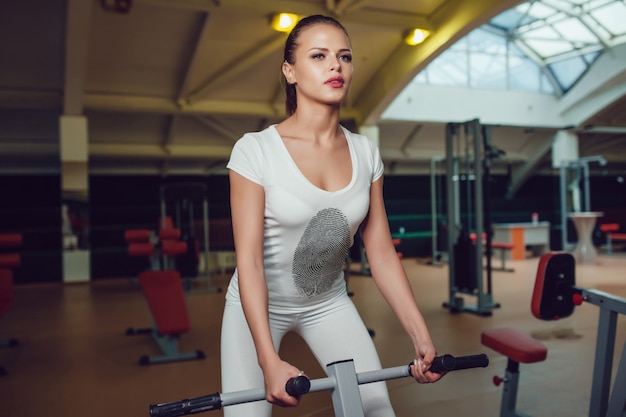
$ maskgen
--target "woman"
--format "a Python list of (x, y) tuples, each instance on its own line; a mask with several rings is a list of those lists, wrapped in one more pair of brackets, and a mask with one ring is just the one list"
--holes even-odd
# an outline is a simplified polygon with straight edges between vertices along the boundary
[[(267, 402), (283, 406), (296, 406), (300, 400), (285, 393), (285, 381), (302, 373), (299, 368), (282, 360), (278, 353), (281, 338), (289, 331), (297, 332), (303, 337), (322, 366), (338, 360), (353, 359), (357, 372), (380, 369), (381, 365), (373, 343), (346, 290), (342, 267), (356, 232), (361, 230), (373, 279), (413, 342), (416, 358), (411, 375), (420, 383), (435, 382), (442, 376), (428, 371), (436, 352), (426, 325), (413, 297), (409, 282), (392, 243), (383, 197), (383, 167), (378, 150), (366, 137), (352, 133), (339, 125), (340, 105), (348, 93), (353, 71), (351, 46), (346, 30), (333, 18), (317, 15), (302, 19), (286, 39), (282, 71), (285, 78), (287, 119), (260, 132), (246, 134), (234, 146), (228, 165), (231, 191), (231, 207), (237, 266), (228, 288), (222, 331), (222, 390), (228, 392), (265, 386)], [(385, 382), (360, 386), (365, 415), (369, 417), (394, 417)], [(271, 416), (271, 404), (258, 402), (224, 408), (225, 416)]]

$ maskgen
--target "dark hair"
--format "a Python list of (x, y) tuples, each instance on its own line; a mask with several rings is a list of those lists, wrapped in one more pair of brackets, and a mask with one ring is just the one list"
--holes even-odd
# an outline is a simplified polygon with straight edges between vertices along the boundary
[[(323, 15), (311, 15), (300, 20), (292, 30), (286, 39), (284, 51), (284, 61), (294, 65), (295, 61), (295, 51), (298, 45), (297, 40), (304, 29), (319, 24), (330, 24), (340, 29), (348, 36), (347, 31), (339, 21), (331, 17)], [(297, 106), (296, 88), (294, 84), (290, 84), (285, 78), (286, 108), (286, 113), (288, 117), (295, 113)]]

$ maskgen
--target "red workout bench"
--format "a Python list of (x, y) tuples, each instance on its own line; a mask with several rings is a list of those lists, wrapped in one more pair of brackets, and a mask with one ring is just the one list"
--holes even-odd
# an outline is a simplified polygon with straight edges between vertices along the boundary
[[(506, 252), (513, 250), (514, 246), (512, 243), (498, 242), (491, 242), (491, 246), (492, 250), (495, 249), (500, 252), (501, 265), (497, 268), (491, 268), (494, 270), (498, 270), (508, 272), (514, 272), (514, 269), (506, 267)], [(475, 242), (476, 238), (475, 232), (469, 235), (473, 242)], [(483, 248), (486, 244), (485, 234), (483, 232)]]
[(171, 269), (159, 269), (159, 257), (163, 258), (163, 265), (168, 264), (167, 260), (187, 251), (187, 243), (175, 240), (180, 236), (180, 232), (176, 233), (174, 229), (163, 229), (168, 231), (159, 235), (164, 238), (158, 244), (154, 242), (153, 235), (149, 230), (141, 229), (126, 230), (125, 238), (128, 243), (128, 251), (130, 256), (147, 257), (151, 259), (152, 270), (145, 271), (139, 274), (139, 281), (153, 318), (155, 326), (146, 328), (130, 328), (126, 329), (126, 335), (151, 334), (162, 352), (160, 356), (142, 355), (139, 360), (139, 365), (145, 365), (176, 361), (202, 359), (206, 356), (200, 349), (193, 352), (180, 353), (178, 349), (178, 343), (181, 335), (190, 331), (190, 325), (182, 280), (178, 271)]
[(498, 328), (487, 330), (482, 332), (481, 337), (481, 343), (508, 358), (505, 376), (503, 377), (494, 376), (493, 381), (496, 386), (504, 383), (501, 405), (500, 417), (524, 417), (526, 415), (516, 410), (516, 403), (520, 372), (519, 371), (519, 364), (524, 363), (529, 364), (544, 361), (547, 356), (547, 350), (546, 346), (534, 339), (526, 333), (516, 329), (510, 328)]
[(191, 328), (181, 278), (177, 270), (165, 270), (163, 271), (143, 271), (139, 276), (140, 283), (155, 323), (154, 327), (137, 329), (133, 328), (127, 329), (126, 334), (131, 335), (150, 333), (162, 351), (162, 355), (156, 356), (142, 355), (139, 360), (139, 365), (147, 365), (159, 363), (188, 360), (204, 359), (206, 354), (201, 350), (190, 352), (179, 352), (178, 343), (181, 335), (189, 332)]
[[(21, 254), (11, 252), (9, 253), (0, 253), (0, 317), (6, 313), (12, 304), (13, 300), (13, 269), (21, 266)], [(21, 246), (23, 243), (23, 238), (21, 233), (5, 233), (0, 235), (0, 248), (7, 248), (11, 250)], [(17, 338), (11, 338), (7, 339), (0, 339), (0, 347), (13, 347), (19, 344)], [(0, 366), (0, 376), (6, 375), (6, 369)]]
[(606, 252), (608, 255), (612, 254), (613, 246), (613, 241), (626, 241), (626, 233), (619, 233), (618, 231), (620, 228), (619, 224), (613, 223), (608, 224), (604, 224), (600, 225), (600, 230), (606, 234), (607, 241), (606, 248)]

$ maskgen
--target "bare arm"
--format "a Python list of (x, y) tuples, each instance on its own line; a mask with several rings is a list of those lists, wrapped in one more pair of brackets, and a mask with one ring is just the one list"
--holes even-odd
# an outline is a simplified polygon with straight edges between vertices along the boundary
[(420, 382), (433, 382), (439, 379), (442, 375), (425, 372), (430, 366), (436, 354), (427, 326), (415, 300), (410, 283), (393, 244), (383, 198), (383, 179), (381, 178), (372, 184), (370, 195), (370, 207), (368, 215), (362, 225), (362, 234), (372, 276), (379, 290), (394, 312), (412, 341), (415, 348), (417, 363), (424, 366), (413, 367), (413, 376)]
[(267, 284), (265, 279), (263, 253), (265, 195), (263, 187), (247, 179), (233, 171), (229, 171), (230, 187), (231, 211), (241, 301), (246, 318), (254, 341), (258, 362), (264, 373), (266, 389), (267, 401), (281, 405), (296, 405), (299, 400), (288, 395), (284, 389), (287, 379), (298, 375), (298, 369), (281, 360), (274, 348), (269, 325), (268, 300)]

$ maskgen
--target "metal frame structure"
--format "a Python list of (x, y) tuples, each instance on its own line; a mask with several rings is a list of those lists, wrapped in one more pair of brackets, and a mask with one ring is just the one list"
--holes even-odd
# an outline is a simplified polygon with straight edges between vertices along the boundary
[[(413, 363), (396, 367), (357, 373), (355, 369), (354, 363), (351, 359), (330, 363), (326, 367), (328, 377), (310, 380), (305, 375), (290, 379), (287, 383), (286, 390), (289, 394), (294, 396), (319, 391), (331, 391), (334, 413), (334, 417), (364, 417), (364, 413), (359, 389), (359, 385), (411, 376), (410, 367)], [(216, 410), (226, 406), (265, 400), (265, 392), (264, 388), (259, 388), (227, 393), (217, 393), (195, 398), (159, 404), (150, 405), (150, 417), (174, 417)], [(484, 354), (459, 357), (445, 355), (436, 357), (431, 366), (430, 370), (437, 373), (488, 366), (490, 359)]]
[[(483, 162), (484, 148), (487, 143), (483, 136), (484, 132), (478, 118), (464, 123), (449, 123), (446, 128), (447, 198), (449, 286), (449, 299), (443, 306), (454, 312), (466, 311), (484, 316), (491, 316), (491, 310), (500, 306), (493, 301), (491, 290), (491, 279), (490, 262), (487, 266), (487, 277), (485, 278), (483, 263), (483, 256), (484, 250), (482, 238), (485, 228), (483, 215), (484, 211), (483, 192)], [(476, 290), (468, 291), (459, 287), (456, 278), (457, 268), (454, 251), (454, 245), (457, 241), (463, 228), (463, 224), (461, 220), (461, 204), (460, 189), (462, 180), (467, 186), (467, 206), (468, 210), (467, 223), (473, 220), (474, 225), (465, 224), (465, 233), (469, 233), (470, 228), (475, 235), (474, 268), (473, 274), (476, 278)], [(460, 294), (476, 296), (476, 305), (472, 306), (465, 305), (464, 298)], [(463, 159), (467, 168), (466, 173), (461, 173), (461, 163)]]
[(626, 299), (594, 289), (582, 289), (583, 300), (600, 308), (597, 335), (589, 413), (589, 416), (612, 417), (623, 417), (626, 413), (626, 342), (622, 349), (621, 357), (611, 390), (613, 360), (615, 348), (617, 319), (619, 314), (626, 315)]
[(161, 212), (161, 219), (166, 218), (168, 211), (168, 204), (173, 203), (174, 215), (174, 222), (179, 228), (183, 221), (183, 209), (187, 210), (190, 232), (192, 235), (195, 233), (194, 226), (195, 219), (193, 203), (201, 203), (202, 211), (203, 248), (202, 255), (204, 259), (204, 272), (203, 276), (194, 277), (206, 283), (209, 289), (212, 289), (211, 281), (210, 262), (209, 251), (210, 253), (209, 232), (209, 214), (208, 191), (206, 185), (199, 183), (185, 183), (170, 183), (162, 185), (160, 190)]
[(432, 157), (430, 164), (430, 176), (431, 198), (431, 235), (432, 257), (430, 264), (435, 265), (441, 264), (442, 262), (447, 262), (448, 252), (439, 250), (439, 238), (438, 221), (441, 214), (439, 204), (439, 191), (440, 187), (438, 185), (437, 164), (446, 160), (442, 157)]

